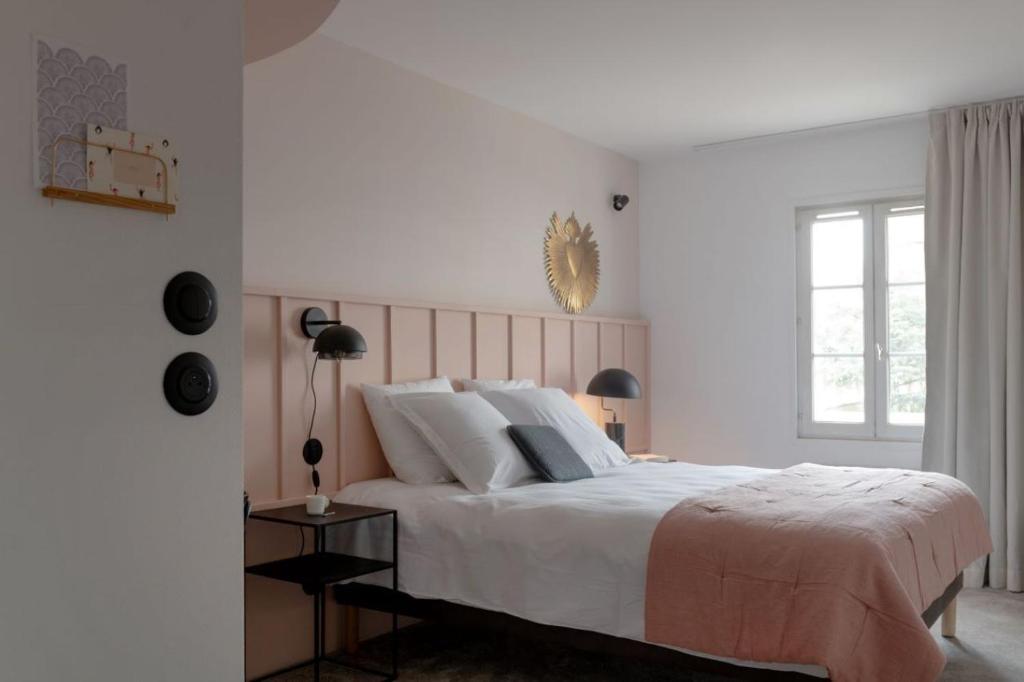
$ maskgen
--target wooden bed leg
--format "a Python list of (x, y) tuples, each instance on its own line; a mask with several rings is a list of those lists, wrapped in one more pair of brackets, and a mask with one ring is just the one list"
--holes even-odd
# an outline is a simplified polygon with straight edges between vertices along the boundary
[(955, 598), (948, 604), (941, 617), (941, 633), (943, 637), (951, 638), (956, 636), (956, 629), (957, 599)]
[(345, 627), (343, 645), (345, 652), (350, 655), (354, 655), (357, 653), (359, 644), (359, 611), (358, 607), (350, 606), (344, 606), (345, 619), (344, 617)]

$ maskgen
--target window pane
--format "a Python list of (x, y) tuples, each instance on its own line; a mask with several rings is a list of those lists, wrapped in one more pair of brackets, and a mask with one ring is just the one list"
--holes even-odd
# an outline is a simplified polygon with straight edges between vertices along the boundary
[(924, 253), (924, 214), (888, 216), (887, 227), (888, 271), (887, 276), (889, 283), (910, 282), (925, 282)]
[(845, 289), (826, 289), (813, 291), (812, 295), (813, 353), (863, 353), (864, 330), (863, 289), (858, 287)]
[(812, 286), (819, 287), (826, 286), (859, 285), (863, 284), (863, 221), (861, 218), (812, 223)]
[(905, 425), (924, 425), (925, 394), (925, 357), (921, 355), (891, 357), (889, 362), (888, 419), (890, 424)]
[(861, 423), (865, 422), (864, 395), (864, 360), (859, 357), (814, 357), (813, 362), (813, 421), (819, 422)]
[(889, 330), (888, 349), (891, 353), (925, 353), (925, 285), (905, 285), (888, 287), (888, 326)]

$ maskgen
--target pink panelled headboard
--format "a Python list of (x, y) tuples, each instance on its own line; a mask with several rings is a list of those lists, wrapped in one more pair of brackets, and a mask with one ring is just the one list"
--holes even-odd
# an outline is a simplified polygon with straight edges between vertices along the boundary
[(244, 456), (246, 489), (258, 508), (293, 503), (312, 492), (308, 469), (300, 455), (313, 405), (308, 383), (312, 361), (311, 342), (299, 332), (298, 319), (304, 307), (317, 306), (361, 332), (369, 347), (364, 359), (322, 364), (317, 373), (318, 410), (314, 435), (323, 441), (325, 452), (320, 467), (324, 493), (332, 494), (347, 483), (390, 475), (361, 396), (361, 383), (393, 383), (447, 374), (451, 378), (533, 378), (538, 385), (559, 387), (574, 395), (596, 422), (603, 423), (597, 399), (581, 395), (598, 369), (621, 366), (640, 378), (646, 397), (633, 401), (606, 401), (627, 424), (627, 451), (646, 452), (650, 442), (648, 399), (649, 373), (649, 324), (644, 320), (562, 315), (320, 295), (247, 288), (244, 297)]

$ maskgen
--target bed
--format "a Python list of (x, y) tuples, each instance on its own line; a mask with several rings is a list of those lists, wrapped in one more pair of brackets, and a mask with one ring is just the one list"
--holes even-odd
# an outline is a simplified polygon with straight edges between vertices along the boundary
[[(778, 655), (765, 667), (765, 657), (717, 654), (712, 648), (677, 646), (650, 637), (651, 584), (672, 585), (650, 579), (652, 568), (667, 562), (648, 560), (666, 519), (691, 502), (747, 486), (744, 496), (780, 476), (780, 471), (727, 466), (587, 461), (596, 477), (570, 483), (493, 484), (492, 479), (471, 480), (472, 469), (458, 470), (421, 428), (422, 447), (448, 467), (461, 483), (402, 482), (384, 477), (404, 475), (367, 413), (365, 386), (419, 383), (423, 377), (528, 378), (587, 412), (563, 423), (550, 409), (551, 425), (586, 422), (604, 444), (610, 443), (594, 422), (601, 421), (600, 405), (578, 392), (600, 367), (622, 367), (635, 372), (643, 386), (650, 383), (648, 324), (641, 320), (594, 318), (306, 295), (289, 292), (249, 290), (246, 297), (246, 486), (258, 507), (301, 503), (310, 490), (308, 469), (297, 455), (308, 436), (310, 349), (296, 326), (303, 310), (313, 304), (335, 312), (367, 338), (367, 357), (322, 377), (319, 432), (326, 453), (318, 469), (326, 491), (341, 490), (336, 499), (399, 510), (402, 596), (391, 605), (410, 615), (469, 620), (477, 624), (537, 632), (544, 637), (650, 657), (683, 657), (693, 669), (712, 663), (748, 675), (823, 676), (825, 668)], [(302, 610), (262, 617), (260, 608), (247, 609), (247, 669), (272, 669), (303, 655), (305, 643), (296, 637), (288, 651), (281, 639), (301, 630)], [(946, 568), (941, 589), (921, 590), (909, 613), (917, 630), (935, 621), (959, 589), (960, 577)], [(620, 408), (627, 426), (626, 451), (646, 452), (650, 446), (649, 405), (647, 395)], [(340, 603), (370, 608), (387, 598), (376, 585), (345, 584), (335, 591)], [(683, 602), (670, 619), (674, 624), (724, 620), (744, 611), (743, 603), (700, 615)], [(250, 562), (292, 551), (287, 538), (259, 537), (246, 543)], [(277, 596), (262, 583), (247, 585), (247, 603), (276, 603)], [(370, 534), (337, 540), (359, 552), (374, 552)], [(505, 424), (536, 424), (511, 411), (502, 406)], [(572, 449), (586, 458), (602, 448), (578, 447)], [(484, 484), (496, 488), (481, 495), (467, 491)], [(280, 661), (268, 661), (267, 651), (281, 651)], [(798, 515), (804, 509), (784, 496)], [(856, 609), (841, 608), (847, 620)], [(417, 425), (408, 413), (403, 423)], [(710, 501), (699, 509), (716, 510)], [(500, 431), (493, 423), (488, 438)]]
[[(594, 478), (567, 483), (532, 483), (476, 496), (457, 483), (411, 486), (390, 478), (351, 484), (335, 497), (336, 501), (398, 509), (401, 565), (398, 582), (410, 615), (422, 615), (426, 601), (469, 607), (501, 624), (501, 613), (531, 623), (618, 638), (637, 643), (644, 642), (645, 587), (649, 546), (660, 520), (683, 498), (695, 497), (732, 485), (751, 483), (773, 474), (774, 470), (734, 466), (707, 466), (678, 462), (668, 464), (640, 462), (602, 470)], [(682, 649), (684, 655), (717, 661), (736, 673), (772, 670), (820, 678), (829, 676), (822, 666), (799, 664), (772, 664), (709, 655)], [(388, 536), (373, 531), (336, 539), (345, 551), (386, 553), (386, 548), (373, 545)], [(358, 605), (373, 606), (374, 590), (349, 586), (340, 588), (338, 597)], [(921, 615), (933, 622), (957, 593), (959, 579)]]

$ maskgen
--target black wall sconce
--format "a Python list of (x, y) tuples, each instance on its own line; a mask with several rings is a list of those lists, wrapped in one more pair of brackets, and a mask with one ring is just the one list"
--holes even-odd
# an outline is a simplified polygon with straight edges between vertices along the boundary
[(627, 204), (629, 203), (630, 199), (627, 195), (621, 194), (617, 194), (613, 196), (613, 203), (612, 201), (613, 208), (617, 211), (622, 211)]
[(314, 401), (313, 411), (307, 436), (307, 440), (304, 444), (302, 455), (305, 462), (312, 467), (312, 480), (314, 492), (318, 494), (320, 479), (316, 466), (322, 460), (323, 446), (320, 440), (312, 437), (316, 414), (317, 400), (314, 379), (318, 360), (361, 359), (367, 350), (366, 340), (356, 329), (342, 324), (340, 320), (328, 320), (325, 312), (319, 307), (311, 307), (304, 310), (300, 319), (300, 327), (303, 335), (314, 340), (312, 351), (316, 354), (310, 376), (310, 386)]
[(589, 383), (586, 391), (587, 395), (601, 396), (601, 409), (612, 412), (613, 421), (605, 424), (606, 434), (624, 450), (625, 446), (625, 424), (617, 421), (617, 414), (613, 409), (604, 407), (604, 398), (637, 399), (641, 397), (641, 385), (634, 375), (623, 369), (615, 368), (610, 368), (598, 372)]

